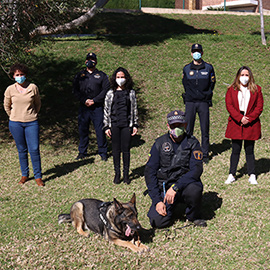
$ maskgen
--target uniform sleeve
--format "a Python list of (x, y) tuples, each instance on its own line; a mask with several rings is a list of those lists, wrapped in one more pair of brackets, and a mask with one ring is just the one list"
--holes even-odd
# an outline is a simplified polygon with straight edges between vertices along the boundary
[(192, 151), (189, 164), (189, 171), (180, 178), (175, 184), (179, 190), (180, 190), (184, 189), (187, 185), (193, 182), (197, 182), (200, 181), (200, 176), (202, 175), (203, 169), (203, 164), (202, 162), (203, 154), (201, 150), (199, 142), (198, 141)]
[(9, 88), (7, 88), (4, 94), (4, 108), (8, 116), (10, 116), (11, 112), (11, 107), (12, 103), (11, 99), (10, 92)]
[(159, 188), (157, 176), (157, 172), (160, 167), (159, 153), (157, 149), (155, 144), (154, 144), (150, 152), (150, 156), (145, 169), (145, 179), (148, 190), (148, 193), (154, 205), (158, 204), (157, 203), (162, 201), (161, 192)]
[(182, 83), (184, 87), (184, 88), (186, 92), (187, 86), (187, 78), (185, 68), (183, 70), (182, 79)]
[(107, 75), (104, 72), (103, 77), (101, 88), (101, 91), (97, 96), (93, 98), (94, 103), (102, 103), (103, 105), (106, 94), (110, 88), (110, 83)]
[(213, 66), (211, 65), (210, 80), (210, 87), (211, 91), (213, 91), (215, 86), (216, 80), (215, 72)]
[(79, 77), (80, 75), (81, 74), (77, 74), (74, 78), (73, 83), (73, 89), (72, 91), (75, 98), (83, 104), (85, 104), (86, 99), (87, 101), (87, 96), (82, 92), (84, 91), (80, 91)]

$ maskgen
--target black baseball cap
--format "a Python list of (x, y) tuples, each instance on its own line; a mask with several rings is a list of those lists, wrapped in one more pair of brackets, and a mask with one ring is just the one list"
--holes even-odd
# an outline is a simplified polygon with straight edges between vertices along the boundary
[(186, 123), (185, 114), (183, 111), (179, 110), (175, 110), (168, 113), (167, 118), (168, 124), (170, 125), (176, 123)]
[(193, 44), (191, 48), (191, 52), (198, 51), (204, 52), (203, 51), (202, 45), (201, 45), (197, 43), (195, 44)]
[(97, 60), (97, 57), (95, 53), (91, 52), (92, 53), (88, 53), (86, 57), (86, 60), (93, 59), (93, 60)]

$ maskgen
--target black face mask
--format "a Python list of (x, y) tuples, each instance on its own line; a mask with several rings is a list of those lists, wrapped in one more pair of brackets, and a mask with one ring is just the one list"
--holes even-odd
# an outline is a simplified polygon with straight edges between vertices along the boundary
[(92, 68), (95, 67), (96, 63), (96, 62), (92, 60), (88, 60), (90, 61), (87, 61), (86, 65), (88, 68)]

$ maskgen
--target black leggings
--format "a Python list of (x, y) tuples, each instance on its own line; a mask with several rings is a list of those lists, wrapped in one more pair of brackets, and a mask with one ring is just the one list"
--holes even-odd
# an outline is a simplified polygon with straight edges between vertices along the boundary
[[(254, 147), (255, 141), (248, 140), (244, 140), (244, 148), (245, 150), (247, 167), (248, 175), (255, 174), (255, 164)], [(237, 166), (239, 161), (240, 153), (242, 148), (242, 144), (243, 140), (232, 140), (232, 152), (230, 160), (230, 174), (234, 175), (236, 174)]]
[(131, 136), (131, 131), (130, 127), (122, 127), (120, 128), (116, 126), (112, 125), (111, 131), (112, 135), (112, 152), (116, 153), (119, 152), (130, 152)]

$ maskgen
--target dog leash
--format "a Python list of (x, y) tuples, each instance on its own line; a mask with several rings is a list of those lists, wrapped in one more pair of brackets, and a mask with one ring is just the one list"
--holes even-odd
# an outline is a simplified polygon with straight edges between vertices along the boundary
[(182, 230), (184, 228), (192, 226), (196, 226), (195, 225), (191, 223), (192, 224), (189, 224), (176, 228), (172, 230), (168, 229), (161, 229), (161, 231), (165, 231), (165, 237), (168, 238), (172, 233), (173, 231), (174, 233), (174, 235), (172, 239), (173, 239), (177, 236), (176, 231), (178, 230)]

